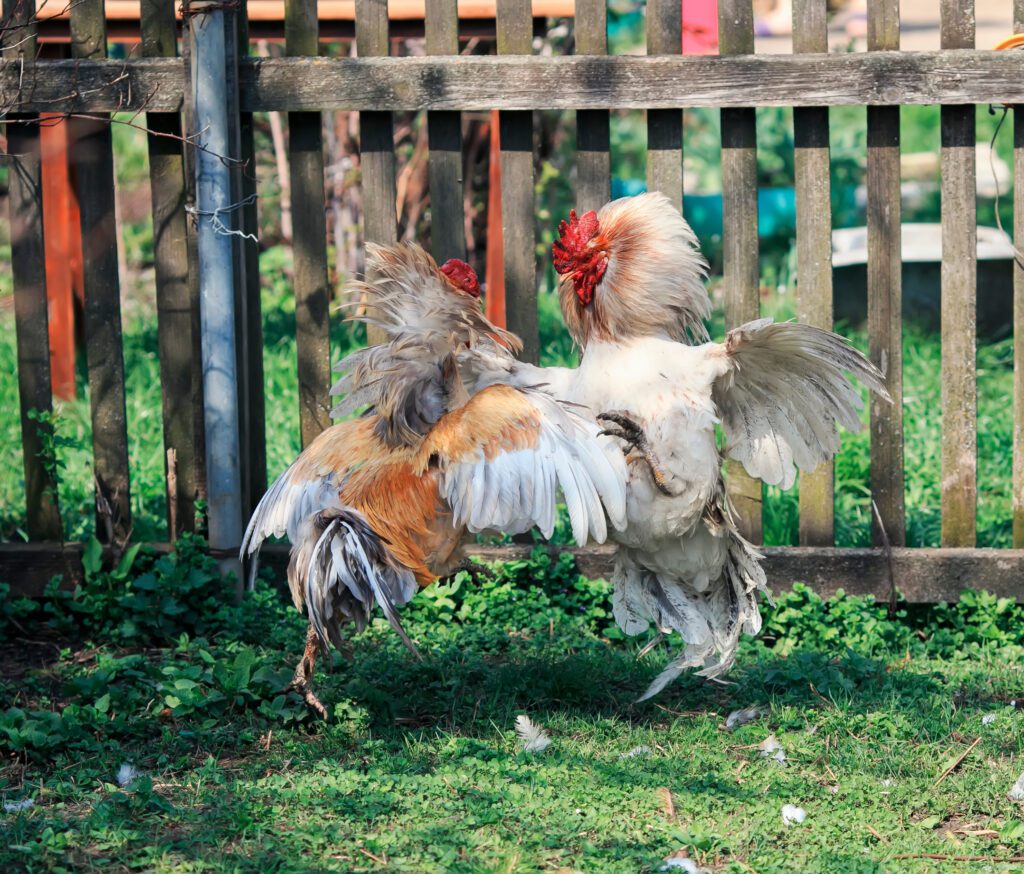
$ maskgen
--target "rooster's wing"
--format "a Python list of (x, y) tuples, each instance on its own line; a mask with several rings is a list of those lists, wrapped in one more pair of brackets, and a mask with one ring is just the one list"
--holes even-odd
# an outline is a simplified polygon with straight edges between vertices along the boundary
[(770, 319), (760, 319), (731, 330), (720, 348), (726, 360), (724, 373), (713, 384), (713, 397), (721, 416), (729, 457), (741, 462), (751, 476), (786, 489), (794, 484), (797, 468), (810, 472), (837, 453), (840, 445), (836, 422), (853, 431), (860, 430), (859, 410), (864, 406), (858, 390), (845, 375), (848, 371), (881, 397), (888, 398), (881, 372), (843, 338), (831, 332), (800, 323), (775, 323)]
[(518, 533), (537, 525), (546, 538), (552, 535), (556, 519), (556, 497), (562, 491), (576, 541), (582, 545), (590, 537), (602, 543), (607, 535), (605, 510), (614, 527), (624, 527), (626, 470), (621, 452), (613, 448), (608, 452), (598, 436), (599, 428), (543, 394), (495, 384), (475, 395), (465, 406), (444, 416), (429, 434), (421, 451), (421, 463), (438, 467), (441, 473), (441, 492), (452, 509), (454, 524), (466, 526), (472, 532), (491, 530)]

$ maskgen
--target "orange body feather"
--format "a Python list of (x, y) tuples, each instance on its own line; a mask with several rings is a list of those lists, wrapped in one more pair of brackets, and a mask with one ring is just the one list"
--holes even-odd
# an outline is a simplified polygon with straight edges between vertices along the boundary
[(501, 452), (532, 448), (537, 442), (540, 426), (535, 409), (520, 391), (504, 386), (493, 386), (474, 397), (468, 404), (446, 415), (417, 447), (389, 447), (377, 434), (378, 415), (368, 416), (334, 425), (320, 434), (304, 451), (290, 471), (290, 480), (297, 485), (334, 474), (342, 504), (360, 512), (398, 561), (414, 573), (421, 588), (449, 572), (463, 558), (459, 549), (466, 531), (453, 525), (450, 512), (440, 496), (439, 471), (450, 463), (461, 461), (480, 453), (489, 461)]

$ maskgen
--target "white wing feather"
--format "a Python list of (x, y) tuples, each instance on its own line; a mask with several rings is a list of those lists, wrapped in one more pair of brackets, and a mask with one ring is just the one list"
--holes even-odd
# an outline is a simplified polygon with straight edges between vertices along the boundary
[(860, 429), (859, 411), (864, 404), (856, 387), (846, 376), (847, 371), (888, 401), (882, 373), (843, 338), (831, 332), (798, 323), (774, 324), (770, 318), (744, 324), (728, 334), (724, 348), (729, 360), (728, 370), (714, 383), (713, 392), (726, 436), (728, 456), (742, 463), (750, 475), (786, 489), (794, 484), (797, 469), (811, 471), (836, 454), (840, 444), (836, 423), (854, 432)]
[[(300, 456), (273, 484), (261, 499), (247, 526), (240, 549), (240, 559), (257, 554), (265, 540), (270, 536), (280, 537), (286, 535), (293, 545), (301, 541), (300, 526), (312, 514), (328, 509), (340, 507), (339, 498), (339, 485), (334, 474), (330, 473), (310, 479), (299, 475), (300, 466), (306, 462)], [(250, 579), (250, 589), (255, 577), (255, 560)]]
[(626, 468), (622, 452), (598, 436), (599, 427), (568, 411), (546, 395), (530, 393), (540, 422), (540, 435), (534, 447), (502, 452), (488, 459), (480, 449), (474, 458), (449, 464), (443, 474), (441, 492), (452, 508), (454, 524), (465, 524), (472, 533), (497, 529), (513, 535), (537, 526), (547, 539), (553, 534), (556, 518), (556, 499), (559, 488), (566, 502), (575, 541), (583, 546), (589, 538), (601, 544), (608, 534), (605, 512), (614, 528), (624, 528)]

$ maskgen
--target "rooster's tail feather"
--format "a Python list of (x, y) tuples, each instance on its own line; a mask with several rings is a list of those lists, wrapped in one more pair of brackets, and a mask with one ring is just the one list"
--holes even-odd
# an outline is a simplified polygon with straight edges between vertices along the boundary
[(741, 633), (756, 634), (762, 627), (757, 595), (762, 592), (769, 598), (764, 572), (759, 563), (760, 555), (735, 530), (726, 533), (730, 540), (724, 565), (718, 579), (701, 591), (679, 577), (646, 569), (621, 553), (617, 560), (614, 578), (613, 611), (618, 625), (629, 634), (639, 634), (652, 622), (663, 632), (677, 631), (685, 641), (683, 649), (652, 682), (638, 701), (650, 699), (687, 669), (698, 669), (701, 676), (715, 678), (722, 675), (733, 665)]
[(305, 540), (305, 545), (314, 544), (311, 549), (306, 548), (295, 550), (289, 576), (304, 576), (306, 606), (310, 621), (322, 641), (330, 640), (337, 648), (341, 646), (340, 627), (343, 622), (352, 620), (360, 631), (368, 622), (375, 604), (379, 606), (393, 628), (413, 654), (419, 659), (419, 652), (402, 627), (396, 607), (409, 601), (418, 589), (414, 574), (398, 562), (361, 514), (349, 508), (324, 510), (313, 517), (310, 538)]

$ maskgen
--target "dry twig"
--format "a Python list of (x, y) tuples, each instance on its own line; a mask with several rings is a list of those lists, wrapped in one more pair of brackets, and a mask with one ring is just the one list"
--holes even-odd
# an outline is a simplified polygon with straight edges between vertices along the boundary
[(978, 736), (967, 748), (961, 755), (942, 772), (932, 785), (931, 788), (933, 790), (960, 765), (969, 754), (980, 742), (982, 736)]

